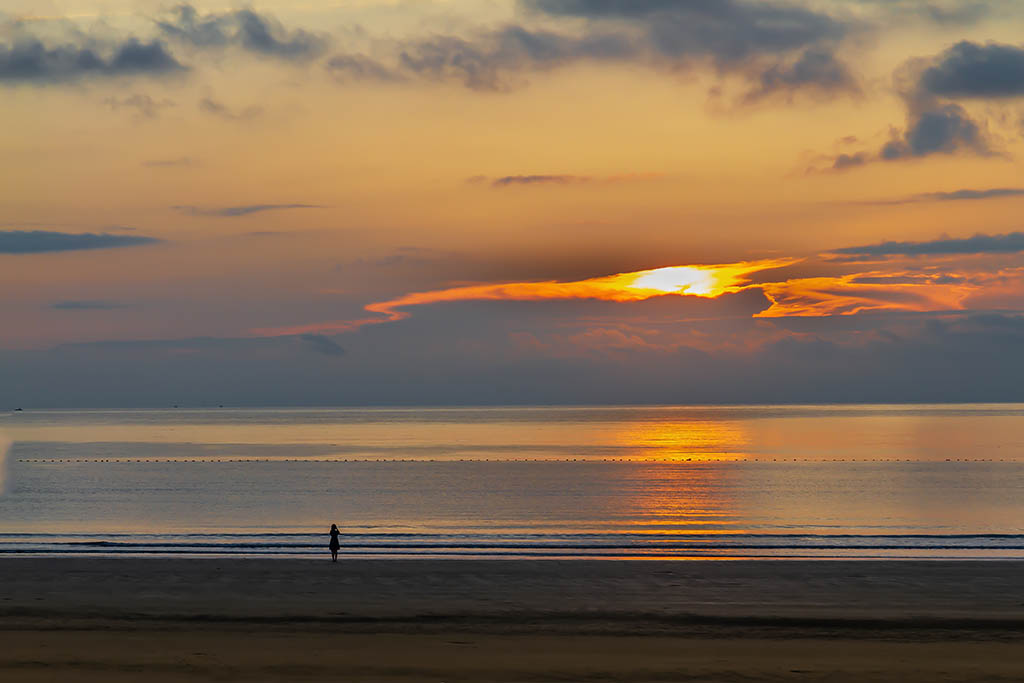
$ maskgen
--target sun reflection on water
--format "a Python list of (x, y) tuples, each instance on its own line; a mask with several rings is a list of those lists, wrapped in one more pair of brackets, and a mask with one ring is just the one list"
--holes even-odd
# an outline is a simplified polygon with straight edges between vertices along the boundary
[(709, 535), (742, 533), (733, 479), (736, 475), (731, 464), (748, 458), (749, 437), (739, 423), (724, 421), (690, 421), (629, 423), (616, 436), (616, 440), (638, 465), (619, 472), (621, 488), (627, 493), (621, 500), (621, 516), (637, 532), (655, 537), (683, 531), (688, 534)]
[(735, 461), (747, 459), (750, 440), (742, 425), (736, 422), (714, 421), (663, 422), (627, 423), (614, 440), (635, 458), (674, 462), (687, 461)]

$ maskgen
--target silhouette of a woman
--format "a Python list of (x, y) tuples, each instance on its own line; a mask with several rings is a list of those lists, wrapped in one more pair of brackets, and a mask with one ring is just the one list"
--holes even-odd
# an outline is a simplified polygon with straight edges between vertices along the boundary
[(337, 562), (338, 552), (340, 548), (340, 542), (339, 540), (340, 532), (336, 524), (332, 524), (330, 531), (331, 540), (330, 538), (329, 548), (331, 552), (333, 562)]

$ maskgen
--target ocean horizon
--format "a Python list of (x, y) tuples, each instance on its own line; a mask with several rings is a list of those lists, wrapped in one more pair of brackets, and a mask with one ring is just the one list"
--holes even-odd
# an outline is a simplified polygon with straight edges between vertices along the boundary
[(327, 529), (336, 522), (343, 531), (342, 557), (433, 558), (1024, 559), (1024, 404), (370, 407), (366, 408), (194, 408), (114, 410), (25, 410), (0, 416), (0, 442), (8, 441), (0, 501), (0, 555), (80, 556), (313, 557), (326, 555)]

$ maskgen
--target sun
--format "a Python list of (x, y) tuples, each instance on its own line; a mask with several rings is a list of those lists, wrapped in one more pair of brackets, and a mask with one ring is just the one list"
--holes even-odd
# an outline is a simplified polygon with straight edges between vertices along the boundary
[(674, 293), (701, 296), (713, 296), (717, 294), (719, 287), (716, 281), (714, 269), (705, 269), (689, 266), (677, 266), (644, 271), (636, 274), (628, 286), (635, 289), (652, 290), (667, 293)]

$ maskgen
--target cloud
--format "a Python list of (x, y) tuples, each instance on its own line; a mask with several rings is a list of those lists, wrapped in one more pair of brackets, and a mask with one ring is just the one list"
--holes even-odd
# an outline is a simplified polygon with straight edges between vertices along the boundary
[(312, 350), (317, 353), (334, 357), (339, 357), (345, 354), (345, 350), (335, 342), (326, 336), (319, 334), (301, 334), (298, 338), (307, 345)]
[(851, 154), (843, 153), (834, 158), (831, 168), (833, 170), (844, 170), (861, 166), (868, 162), (868, 157), (866, 153), (860, 152)]
[(50, 47), (33, 37), (19, 37), (11, 44), (0, 43), (0, 83), (25, 83), (37, 85), (75, 81), (91, 77), (112, 77), (138, 75), (162, 76), (182, 73), (186, 68), (171, 55), (161, 41), (143, 42), (135, 38), (129, 38), (104, 50), (97, 47), (68, 44)]
[(823, 41), (837, 41), (848, 33), (849, 25), (827, 14), (791, 4), (774, 2), (741, 2), (737, 0), (682, 2), (674, 0), (524, 0), (525, 6), (549, 15), (575, 17), (608, 22), (624, 23), (640, 30), (646, 42), (658, 53), (670, 58), (689, 57), (709, 57), (722, 66), (742, 62), (756, 55), (766, 54), (775, 55), (818, 45)]
[(616, 302), (636, 302), (669, 295), (713, 298), (742, 291), (748, 285), (752, 274), (794, 264), (798, 259), (785, 258), (727, 264), (709, 265), (675, 266), (591, 278), (578, 281), (540, 281), (469, 285), (429, 291), (414, 292), (392, 299), (365, 305), (364, 309), (378, 317), (325, 322), (284, 328), (265, 328), (253, 330), (253, 334), (264, 336), (285, 336), (314, 333), (344, 333), (367, 326), (407, 319), (410, 314), (404, 308), (445, 303), (475, 301), (597, 300)]
[(506, 92), (518, 84), (511, 76), (524, 71), (548, 70), (582, 60), (629, 60), (639, 55), (639, 49), (625, 36), (613, 34), (566, 35), (544, 30), (533, 30), (520, 26), (512, 25), (476, 36), (470, 40), (454, 36), (438, 36), (409, 42), (401, 46), (398, 70), (423, 78), (436, 81), (460, 80), (468, 89)]
[(972, 99), (1001, 99), (1024, 96), (1024, 48), (994, 43), (982, 45), (968, 41), (961, 41), (939, 54), (930, 58), (909, 60), (896, 70), (894, 77), (896, 88), (907, 106), (907, 120), (903, 129), (894, 129), (891, 139), (876, 153), (866, 151), (835, 156), (830, 170), (842, 170), (872, 162), (885, 162), (964, 152), (985, 156), (995, 154), (983, 124), (974, 119), (957, 100)]
[(468, 184), (486, 184), (495, 188), (504, 188), (514, 186), (528, 186), (561, 185), (593, 183), (617, 183), (652, 180), (664, 178), (664, 174), (652, 173), (627, 173), (613, 176), (598, 176), (563, 174), (538, 174), (512, 175), (493, 178), (483, 175), (478, 175), (465, 179)]
[(178, 205), (170, 207), (174, 210), (187, 215), (196, 216), (223, 217), (238, 217), (261, 212), (281, 210), (324, 208), (322, 205), (293, 203), (291, 204), (261, 204), (214, 208), (205, 208), (188, 205)]
[[(392, 42), (394, 58), (387, 62), (363, 54), (341, 53), (328, 61), (327, 68), (340, 80), (402, 81), (415, 78), (441, 82), (459, 82), (473, 90), (505, 92), (524, 84), (524, 74), (547, 71), (581, 62), (637, 64), (670, 71), (710, 64), (722, 74), (736, 74), (755, 83), (749, 99), (759, 99), (771, 94), (812, 89), (827, 93), (858, 90), (854, 77), (835, 55), (834, 48), (853, 28), (849, 21), (788, 3), (728, 0), (689, 2), (646, 0), (635, 1), (523, 0), (526, 21), (465, 36), (441, 35)], [(529, 23), (537, 18), (544, 24), (543, 29)]]
[(1014, 232), (1001, 235), (992, 235), (978, 234), (969, 238), (952, 239), (948, 238), (922, 242), (904, 242), (890, 241), (872, 245), (849, 247), (832, 250), (833, 254), (864, 256), (909, 256), (942, 255), (1003, 254), (1024, 252), (1024, 232)]
[(509, 332), (507, 306), (479, 305), (435, 311), (436, 316), (410, 319), (403, 327), (375, 326), (346, 339), (346, 362), (317, 354), (295, 337), (267, 339), (193, 339), (65, 345), (43, 351), (0, 350), (0, 403), (28, 408), (198, 405), (337, 405), (650, 404), (1014, 401), (1024, 400), (1024, 318), (1018, 314), (905, 314), (729, 320), (672, 324), (666, 319), (658, 326), (570, 322), (561, 308), (558, 316), (517, 318), (514, 335)]
[(876, 153), (861, 151), (853, 153), (843, 153), (833, 157), (827, 171), (844, 171), (874, 162), (891, 162), (910, 159), (920, 159), (939, 154), (949, 155), (964, 152), (987, 156), (995, 154), (984, 130), (960, 105), (953, 103), (911, 106), (905, 130), (894, 129), (891, 139)]
[(409, 79), (396, 68), (390, 67), (368, 56), (357, 54), (337, 54), (327, 61), (326, 68), (333, 77), (342, 83), (351, 80), (359, 81), (402, 82)]
[(251, 120), (262, 115), (264, 111), (262, 107), (256, 105), (252, 105), (238, 111), (232, 111), (228, 106), (221, 102), (209, 97), (205, 97), (200, 100), (198, 105), (200, 110), (208, 114), (229, 120), (240, 121)]
[(1024, 188), (992, 188), (983, 190), (969, 189), (963, 189), (954, 191), (922, 193), (902, 198), (864, 202), (865, 204), (878, 205), (894, 205), (931, 202), (970, 201), (985, 200), (995, 198), (1018, 197), (1024, 196)]
[(180, 167), (186, 167), (196, 165), (196, 160), (190, 157), (180, 157), (172, 159), (156, 159), (143, 161), (141, 165), (145, 167), (159, 168)]
[(836, 59), (832, 52), (819, 48), (809, 48), (801, 54), (797, 60), (789, 64), (776, 64), (763, 71), (757, 80), (755, 86), (744, 98), (749, 103), (776, 94), (782, 93), (790, 95), (809, 88), (828, 94), (839, 92), (859, 92), (859, 85), (846, 65)]
[(122, 109), (134, 109), (137, 115), (143, 118), (156, 118), (163, 109), (176, 106), (175, 102), (166, 98), (159, 100), (155, 99), (148, 95), (140, 94), (134, 94), (123, 98), (109, 97), (103, 100), (104, 104), (116, 111)]
[(157, 239), (143, 236), (82, 233), (65, 233), (45, 231), (0, 231), (0, 254), (22, 254), (101, 249), (147, 245), (158, 243)]
[(587, 182), (592, 179), (588, 177), (569, 175), (515, 175), (496, 178), (490, 182), (491, 186), (496, 187), (506, 187), (514, 185), (533, 185), (556, 184), (567, 184), (574, 183)]
[(234, 46), (262, 56), (294, 61), (305, 61), (320, 56), (327, 48), (327, 38), (301, 29), (288, 30), (272, 17), (247, 9), (201, 15), (195, 8), (187, 4), (183, 4), (173, 9), (171, 18), (157, 22), (157, 27), (169, 38), (200, 48), (222, 48)]
[[(452, 252), (429, 248), (413, 246), (400, 246), (383, 256), (375, 258), (359, 257), (348, 263), (357, 266), (370, 266), (375, 268), (401, 266), (419, 266), (449, 259), (453, 256)], [(335, 269), (341, 270), (345, 267), (340, 264)]]
[(57, 310), (73, 311), (94, 310), (112, 310), (126, 307), (122, 303), (100, 300), (65, 300), (56, 302), (50, 305), (50, 308)]
[(831, 277), (803, 278), (758, 285), (772, 304), (768, 309), (754, 315), (759, 318), (842, 316), (874, 312), (928, 312), (961, 310), (966, 299), (976, 291), (976, 286), (959, 281), (940, 281), (936, 278), (871, 273)]
[(948, 192), (937, 192), (918, 195), (924, 200), (943, 201), (979, 200), (984, 199), (1020, 196), (1024, 196), (1024, 188), (992, 188), (994, 189), (980, 190), (965, 189)]
[[(897, 21), (903, 23), (908, 19), (923, 20), (943, 26), (971, 26), (1000, 12), (1005, 8), (989, 0), (853, 0), (860, 6), (873, 6), (880, 10), (882, 20), (889, 22)], [(851, 0), (838, 0), (847, 4)]]
[(968, 41), (960, 41), (934, 59), (932, 65), (927, 67), (920, 76), (918, 87), (923, 91), (934, 96), (948, 98), (1004, 98), (1024, 96), (1024, 48), (1011, 45), (992, 43), (981, 45)]
[(905, 132), (884, 145), (880, 153), (880, 158), (886, 162), (911, 157), (922, 157), (938, 153), (949, 154), (965, 148), (981, 154), (989, 154), (990, 150), (979, 126), (960, 105), (950, 103), (911, 115), (911, 119)]
[[(1024, 252), (1024, 232), (1006, 235), (937, 240), (930, 242), (894, 242), (838, 249), (820, 256), (818, 261), (784, 258), (719, 265), (674, 266), (575, 280), (493, 281), (410, 293), (365, 305), (366, 317), (250, 330), (253, 335), (282, 337), (309, 334), (340, 334), (415, 318), (412, 308), (429, 306), (431, 319), (449, 320), (447, 311), (459, 308), (468, 321), (475, 315), (467, 304), (485, 307), (487, 302), (499, 302), (515, 311), (555, 311), (567, 321), (579, 318), (584, 305), (590, 313), (584, 321), (602, 325), (601, 320), (642, 322), (651, 313), (674, 321), (753, 318), (766, 319), (852, 316), (865, 313), (914, 314), (963, 311), (969, 308), (1008, 309), (1024, 304), (1024, 268), (1009, 267), (995, 272), (977, 267), (977, 258), (958, 262), (943, 257), (982, 254), (1006, 254)], [(896, 267), (876, 264), (890, 256), (941, 257), (933, 259), (891, 261)], [(876, 262), (872, 270), (857, 269), (850, 264)], [(695, 315), (694, 301), (712, 305)], [(668, 347), (655, 340), (650, 346)]]

